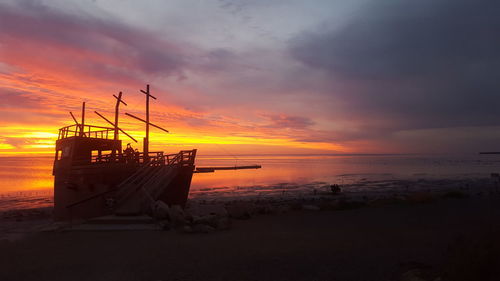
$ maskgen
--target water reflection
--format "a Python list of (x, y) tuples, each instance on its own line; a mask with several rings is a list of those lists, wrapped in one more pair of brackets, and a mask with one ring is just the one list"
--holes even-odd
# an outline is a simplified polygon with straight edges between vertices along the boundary
[[(376, 179), (438, 177), (487, 176), (491, 173), (500, 171), (500, 157), (496, 155), (430, 155), (395, 155), (361, 156), (309, 155), (298, 155), (262, 156), (254, 155), (233, 157), (201, 156), (197, 158), (197, 166), (221, 166), (250, 165), (257, 164), (262, 165), (262, 169), (218, 171), (214, 173), (202, 173), (194, 175), (191, 190), (195, 191), (207, 188), (233, 188), (245, 186), (273, 185), (285, 183), (304, 184), (314, 182), (336, 183), (345, 184), (365, 179)], [(53, 188), (52, 163), (53, 157), (0, 157), (0, 193), (19, 191), (49, 189)]]

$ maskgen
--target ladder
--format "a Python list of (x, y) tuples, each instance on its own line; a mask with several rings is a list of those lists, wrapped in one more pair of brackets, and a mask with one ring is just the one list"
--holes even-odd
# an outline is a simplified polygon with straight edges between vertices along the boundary
[(155, 202), (165, 189), (179, 173), (179, 168), (180, 164), (178, 162), (172, 163), (166, 163), (163, 165), (153, 165), (149, 162), (142, 165), (135, 173), (118, 185), (119, 190), (115, 196), (115, 205), (114, 212), (118, 215), (134, 215), (146, 212), (154, 202)]

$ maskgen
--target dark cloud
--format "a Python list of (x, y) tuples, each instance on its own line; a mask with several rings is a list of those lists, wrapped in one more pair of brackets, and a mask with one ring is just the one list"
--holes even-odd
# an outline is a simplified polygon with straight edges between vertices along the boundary
[(43, 103), (43, 98), (39, 96), (33, 95), (27, 92), (14, 90), (4, 89), (0, 89), (0, 100), (2, 101), (0, 104), (0, 109), (12, 109), (12, 108), (25, 110), (30, 109), (38, 109), (42, 101)]
[(181, 80), (188, 78), (186, 72), (197, 72), (203, 75), (216, 75), (216, 73), (233, 73), (239, 69), (245, 69), (249, 67), (241, 63), (241, 55), (225, 48), (205, 49), (187, 43), (172, 35), (168, 40), (163, 39), (165, 35), (158, 34), (126, 24), (113, 17), (103, 19), (81, 12), (77, 15), (43, 5), (41, 1), (20, 1), (12, 5), (0, 3), (0, 48), (1, 54), (0, 59), (11, 65), (22, 65), (14, 57), (21, 56), (25, 58), (36, 57), (36, 61), (41, 68), (55, 68), (61, 66), (72, 71), (75, 76), (83, 76), (125, 84), (141, 84), (145, 80), (155, 76), (176, 77)]
[(52, 54), (55, 49), (61, 57), (66, 52), (72, 52), (72, 60), (66, 63), (72, 63), (79, 62), (77, 67), (107, 78), (117, 79), (121, 77), (128, 78), (127, 70), (135, 70), (147, 74), (174, 75), (182, 75), (183, 69), (187, 64), (188, 52), (186, 46), (179, 46), (174, 43), (159, 40), (154, 34), (128, 26), (117, 21), (97, 19), (89, 15), (82, 14), (77, 16), (54, 10), (35, 1), (22, 1), (14, 5), (0, 4), (0, 38), (6, 47), (17, 44), (25, 49), (29, 45), (32, 52), (42, 55)]
[(345, 102), (349, 110), (369, 120), (384, 120), (392, 125), (394, 130), (405, 129), (495, 125), (500, 124), (500, 80), (497, 73), (500, 67), (500, 2), (490, 1), (444, 0), (440, 1), (428, 0), (417, 1), (407, 0), (391, 1), (374, 1), (360, 10), (355, 17), (340, 29), (334, 29), (325, 24), (317, 30), (304, 32), (291, 40), (290, 51), (293, 57), (310, 67), (325, 72), (331, 80), (331, 91), (335, 92), (336, 98)]
[(264, 117), (268, 118), (271, 123), (272, 124), (266, 125), (266, 127), (271, 128), (282, 128), (303, 129), (311, 126), (315, 124), (312, 120), (306, 117), (296, 116), (290, 116), (282, 114), (278, 115), (267, 115)]

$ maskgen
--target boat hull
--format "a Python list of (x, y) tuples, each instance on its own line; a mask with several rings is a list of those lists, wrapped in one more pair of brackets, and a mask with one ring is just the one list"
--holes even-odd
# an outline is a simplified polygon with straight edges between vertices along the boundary
[[(139, 169), (140, 166), (121, 164), (117, 164), (101, 165), (98, 164), (85, 167), (75, 167), (71, 169), (54, 170), (54, 219), (60, 221), (78, 219), (84, 219), (112, 214), (114, 213), (114, 204), (115, 196), (120, 190), (120, 184)], [(179, 167), (179, 171), (174, 178), (165, 183), (159, 196), (158, 199), (166, 203), (170, 206), (175, 205), (185, 206), (188, 198), (193, 173), (194, 169), (193, 165)], [(137, 196), (137, 200), (141, 200), (142, 196)]]

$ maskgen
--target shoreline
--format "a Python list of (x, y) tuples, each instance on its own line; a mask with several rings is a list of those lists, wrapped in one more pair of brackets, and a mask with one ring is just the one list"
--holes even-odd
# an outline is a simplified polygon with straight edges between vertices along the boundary
[[(411, 178), (407, 177), (378, 179), (362, 178), (338, 184), (342, 187), (342, 195), (349, 197), (363, 197), (386, 196), (418, 192), (444, 192), (456, 190), (467, 193), (480, 192), (490, 192), (494, 190), (500, 190), (500, 179), (484, 175), (474, 175), (465, 175), (450, 177), (423, 177)], [(208, 187), (190, 190), (189, 201), (194, 202), (206, 200), (221, 203), (238, 200), (258, 200), (262, 198), (282, 200), (326, 196), (331, 195), (330, 186), (333, 182), (311, 181), (313, 182), (288, 182), (260, 185), (233, 186)], [(23, 190), (0, 193), (0, 215), (5, 211), (31, 209), (33, 205), (37, 207), (50, 207), (53, 203), (53, 195), (51, 187), (46, 189)]]
[[(419, 180), (415, 181), (401, 180), (367, 181), (365, 185), (376, 184), (384, 186), (392, 184), (392, 188), (375, 190), (373, 188), (363, 191), (346, 189), (336, 195), (332, 193), (329, 186), (319, 183), (322, 188), (317, 188), (318, 183), (302, 185), (287, 184), (288, 189), (282, 189), (283, 185), (271, 185), (276, 189), (264, 194), (248, 195), (223, 196), (219, 197), (220, 192), (215, 192), (207, 195), (205, 189), (204, 196), (195, 196), (189, 200), (185, 210), (182, 214), (186, 219), (182, 224), (193, 226), (199, 223), (192, 220), (198, 220), (206, 224), (207, 216), (224, 217), (235, 219), (248, 218), (263, 215), (278, 215), (290, 212), (303, 211), (339, 211), (363, 208), (375, 208), (388, 205), (412, 205), (425, 204), (448, 199), (477, 199), (496, 198), (500, 193), (498, 181), (490, 178), (475, 178), (477, 179), (455, 180), (448, 179), (430, 180)], [(0, 210), (0, 240), (14, 241), (42, 230), (57, 230), (61, 228), (67, 228), (68, 223), (62, 222), (53, 222), (52, 217), (53, 207), (45, 201), (44, 205), (33, 208), (24, 208)], [(156, 218), (158, 223), (164, 226), (166, 220), (162, 218)], [(208, 215), (207, 211), (215, 209), (215, 213)], [(248, 188), (262, 190), (261, 186)], [(301, 190), (293, 192), (290, 186)], [(84, 222), (86, 220), (76, 220), (76, 224)], [(419, 183), (421, 187), (415, 187), (415, 183)], [(406, 185), (412, 188), (402, 188)], [(394, 189), (394, 182), (398, 188)], [(211, 227), (216, 228), (212, 222)], [(172, 228), (169, 224), (167, 228)]]
[[(473, 247), (471, 255), (476, 255), (486, 237), (496, 237), (492, 241), (497, 244), (500, 227), (500, 197), (498, 193), (463, 196), (447, 193), (431, 197), (419, 196), (403, 201), (372, 200), (365, 204), (343, 209), (291, 209), (285, 212), (255, 213), (249, 220), (232, 219), (232, 226), (229, 230), (212, 231), (202, 234), (187, 234), (180, 229), (165, 231), (33, 231), (26, 234), (22, 239), (0, 240), (0, 265), (7, 269), (0, 273), (0, 280), (236, 280), (435, 280), (440, 277), (456, 274), (456, 264), (469, 259), (452, 253), (450, 249), (460, 252), (471, 245), (480, 244), (477, 249)], [(401, 279), (406, 273), (432, 277), (420, 279)], [(460, 265), (480, 277), (481, 273), (468, 268), (474, 264)], [(495, 280), (481, 277), (477, 280)], [(479, 258), (483, 258), (483, 253), (479, 252)]]

